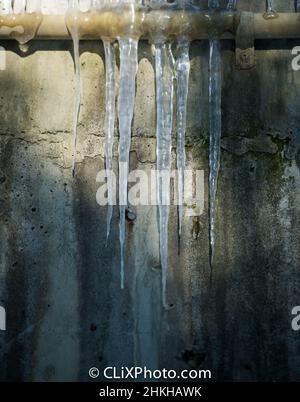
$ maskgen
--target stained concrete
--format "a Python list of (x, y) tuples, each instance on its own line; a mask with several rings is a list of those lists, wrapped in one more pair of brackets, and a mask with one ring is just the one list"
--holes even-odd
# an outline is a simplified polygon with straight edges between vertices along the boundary
[[(105, 248), (106, 226), (106, 210), (96, 203), (97, 172), (104, 167), (103, 151), (104, 97), (105, 85), (103, 48), (100, 42), (81, 43), (83, 94), (78, 137), (77, 174), (73, 180), (71, 171), (74, 82), (71, 42), (32, 42), (28, 54), (22, 54), (14, 42), (1, 42), (7, 49), (7, 70), (0, 72), (0, 301), (7, 311), (7, 332), (0, 331), (0, 379), (12, 381), (89, 380), (88, 371), (90, 367), (146, 365), (150, 368), (211, 368), (214, 380), (300, 380), (300, 334), (291, 330), (291, 309), (300, 303), (299, 243), (300, 181), (300, 108), (300, 73), (291, 69), (291, 50), (299, 41), (261, 41), (256, 44), (257, 67), (249, 71), (237, 71), (233, 64), (233, 43), (223, 43), (223, 115), (222, 156), (217, 201), (217, 229), (216, 252), (211, 281), (208, 259), (208, 217), (206, 184), (204, 213), (198, 219), (185, 217), (180, 257), (177, 251), (177, 231), (176, 209), (172, 207), (169, 234), (170, 268), (168, 278), (168, 300), (175, 305), (171, 311), (164, 311), (161, 302), (157, 215), (156, 207), (135, 208), (136, 222), (127, 224), (126, 259), (126, 288), (121, 292), (119, 273), (118, 213), (114, 210), (112, 231), (109, 243)], [(205, 171), (206, 183), (208, 174), (208, 142), (207, 63), (208, 45), (205, 41), (192, 43), (190, 90), (188, 105), (187, 152), (188, 165)], [(154, 61), (149, 45), (141, 42), (139, 50), (139, 66), (130, 168), (153, 169), (155, 160), (155, 112)], [(240, 8), (263, 11), (263, 1), (242, 1)], [(276, 1), (278, 11), (292, 10), (292, 2)]]

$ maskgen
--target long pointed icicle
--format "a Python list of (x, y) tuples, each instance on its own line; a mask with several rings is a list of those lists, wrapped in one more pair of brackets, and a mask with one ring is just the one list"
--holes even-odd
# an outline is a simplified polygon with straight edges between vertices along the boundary
[(129, 156), (131, 140), (131, 128), (134, 110), (135, 94), (135, 82), (138, 64), (137, 56), (138, 42), (137, 40), (130, 38), (119, 39), (120, 53), (120, 84), (118, 108), (120, 141), (119, 142), (119, 194), (120, 216), (119, 232), (120, 240), (121, 264), (121, 288), (124, 289), (124, 256), (125, 234), (125, 216), (127, 204), (128, 177), (129, 167)]
[(168, 264), (168, 230), (169, 214), (170, 192), (170, 175), (172, 159), (171, 151), (172, 145), (173, 102), (174, 62), (170, 44), (160, 43), (155, 46), (156, 95), (157, 113), (156, 119), (157, 153), (157, 197), (159, 212), (160, 255), (162, 272), (162, 295), (163, 305), (167, 310), (169, 307), (166, 295), (166, 287)]
[[(219, 40), (211, 38), (209, 42), (209, 138), (210, 136), (209, 143), (209, 242), (210, 246), (209, 253), (209, 260), (211, 272), (212, 274), (215, 244), (215, 231), (216, 209), (216, 199), (217, 187), (220, 164), (220, 160), (221, 146), (220, 148), (222, 127), (221, 116), (221, 95), (222, 91), (221, 72), (221, 45)], [(208, 0), (208, 8), (220, 8), (219, 0)]]
[[(69, 30), (72, 36), (73, 44), (74, 60), (75, 72), (75, 104), (74, 108), (73, 131), (73, 151), (72, 170), (73, 178), (75, 175), (75, 168), (77, 148), (77, 133), (79, 116), (80, 112), (81, 100), (81, 82), (80, 63), (79, 40), (79, 34), (76, 26)], [(73, 0), (69, 1), (69, 5), (70, 4), (68, 13), (72, 13), (76, 14), (79, 9), (79, 5), (78, 0)]]
[(178, 182), (178, 209), (179, 231), (179, 240), (182, 233), (183, 201), (184, 201), (184, 175), (186, 159), (185, 147), (186, 120), (189, 74), (190, 70), (189, 47), (189, 42), (181, 42), (178, 46), (178, 58), (176, 64), (177, 88), (177, 109), (176, 113), (177, 117), (177, 160)]
[(73, 152), (72, 173), (74, 177), (75, 175), (76, 154), (77, 152), (77, 136), (79, 116), (80, 112), (81, 100), (81, 82), (80, 65), (79, 42), (79, 37), (73, 34), (74, 55), (75, 71), (75, 106), (74, 115), (73, 138)]
[(209, 226), (210, 254), (210, 265), (212, 269), (215, 243), (215, 226), (216, 204), (216, 197), (218, 176), (220, 165), (220, 153), (221, 131), (221, 90), (222, 86), (221, 81), (221, 62), (220, 41), (214, 39), (210, 41), (209, 70), (209, 125), (210, 133), (209, 156), (209, 165), (210, 169), (209, 176), (209, 215), (210, 219)]
[(107, 214), (107, 241), (109, 237), (113, 208), (113, 197), (114, 199), (113, 190), (113, 179), (112, 175), (113, 171), (113, 147), (114, 139), (115, 117), (115, 52), (114, 45), (110, 42), (105, 40), (103, 41), (105, 53), (106, 81), (106, 104), (105, 127), (105, 161), (107, 180), (108, 205)]

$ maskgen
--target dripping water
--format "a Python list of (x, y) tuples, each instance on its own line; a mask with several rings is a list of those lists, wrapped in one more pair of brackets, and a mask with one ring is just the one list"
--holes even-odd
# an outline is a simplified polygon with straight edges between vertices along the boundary
[(170, 307), (167, 302), (166, 291), (166, 285), (168, 265), (168, 230), (169, 214), (170, 192), (170, 176), (172, 157), (171, 158), (172, 136), (173, 110), (173, 92), (174, 70), (174, 61), (170, 44), (164, 43), (155, 44), (155, 61), (156, 83), (156, 102), (157, 114), (156, 119), (157, 155), (157, 200), (159, 212), (159, 228), (160, 256), (162, 272), (162, 294), (163, 306), (167, 309)]
[[(178, 44), (178, 56), (176, 64), (177, 92), (177, 108), (176, 112), (177, 120), (177, 153), (178, 189), (177, 187), (178, 195), (178, 202), (179, 242), (181, 237), (182, 231), (183, 203), (184, 199), (184, 175), (186, 159), (185, 148), (186, 118), (187, 108), (188, 86), (190, 66), (189, 51), (189, 42), (182, 42)], [(179, 245), (179, 251), (180, 249), (180, 243)]]
[(119, 39), (120, 55), (120, 84), (118, 104), (119, 130), (120, 137), (119, 144), (119, 209), (120, 215), (119, 232), (120, 242), (121, 264), (121, 288), (124, 289), (124, 256), (125, 234), (125, 218), (127, 203), (128, 177), (129, 165), (129, 156), (131, 140), (131, 127), (133, 118), (135, 97), (135, 82), (138, 64), (137, 56), (138, 42), (137, 40), (130, 38)]
[(109, 41), (103, 40), (105, 55), (106, 81), (106, 103), (105, 126), (105, 161), (107, 181), (108, 206), (107, 215), (107, 241), (109, 237), (111, 221), (112, 217), (114, 192), (112, 171), (113, 167), (113, 153), (115, 114), (115, 49), (113, 44)]

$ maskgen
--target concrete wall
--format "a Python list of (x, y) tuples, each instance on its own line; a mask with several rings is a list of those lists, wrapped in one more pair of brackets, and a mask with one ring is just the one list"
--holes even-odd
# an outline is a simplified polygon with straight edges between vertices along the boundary
[[(250, 71), (236, 71), (233, 65), (233, 45), (227, 42), (223, 46), (223, 124), (221, 168), (217, 200), (217, 236), (215, 261), (211, 282), (208, 260), (208, 227), (207, 186), (204, 213), (198, 218), (185, 218), (181, 254), (177, 254), (176, 210), (173, 206), (169, 234), (170, 271), (168, 277), (168, 299), (175, 307), (165, 312), (161, 305), (157, 212), (153, 206), (136, 208), (137, 221), (127, 224), (126, 259), (126, 288), (121, 292), (119, 282), (118, 212), (115, 208), (110, 243), (105, 248), (106, 226), (106, 210), (96, 203), (96, 174), (103, 166), (104, 81), (103, 48), (100, 42), (81, 42), (83, 95), (79, 129), (79, 151), (76, 178), (71, 175), (71, 155), (74, 84), (71, 42), (32, 42), (28, 54), (22, 54), (14, 42), (1, 42), (7, 49), (7, 69), (0, 73), (0, 303), (7, 310), (7, 332), (0, 331), (0, 380), (28, 380), (89, 380), (88, 371), (90, 367), (145, 365), (151, 368), (210, 368), (215, 380), (300, 380), (300, 334), (291, 330), (291, 308), (300, 304), (299, 242), (300, 182), (300, 73), (291, 70), (291, 48), (300, 41), (257, 42), (257, 68)], [(130, 167), (149, 170), (155, 166), (155, 112), (154, 61), (149, 45), (141, 42), (139, 50), (139, 65)], [(208, 175), (207, 42), (194, 42), (191, 47), (191, 72), (188, 110), (187, 153), (189, 166), (205, 170), (205, 180)], [(277, 10), (292, 10), (293, 2), (277, 1)], [(263, 11), (264, 1), (252, 1), (251, 10)], [(250, 9), (247, 1), (240, 1), (241, 9)]]

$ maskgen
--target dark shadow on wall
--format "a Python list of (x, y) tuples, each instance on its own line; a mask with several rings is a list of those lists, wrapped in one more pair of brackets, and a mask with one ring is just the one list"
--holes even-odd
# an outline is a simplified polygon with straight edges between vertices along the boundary
[[(42, 272), (40, 256), (33, 252), (40, 230), (36, 226), (36, 213), (35, 205), (37, 194), (34, 194), (34, 183), (30, 183), (30, 173), (32, 166), (26, 139), (26, 130), (30, 130), (30, 121), (23, 119), (22, 127), (17, 126), (20, 120), (16, 117), (15, 100), (7, 95), (10, 90), (26, 97), (30, 90), (24, 83), (20, 83), (19, 78), (10, 73), (8, 79), (0, 79), (0, 92), (5, 95), (1, 96), (0, 105), (2, 112), (1, 120), (3, 124), (9, 121), (9, 133), (0, 126), (0, 135), (1, 145), (0, 149), (1, 193), (1, 238), (0, 299), (7, 312), (7, 331), (0, 334), (1, 355), (0, 362), (0, 380), (5, 381), (21, 381), (25, 379), (31, 379), (34, 362), (34, 352), (37, 339), (39, 323), (48, 307), (45, 297), (47, 290), (47, 272)], [(10, 101), (10, 105), (3, 105)]]

